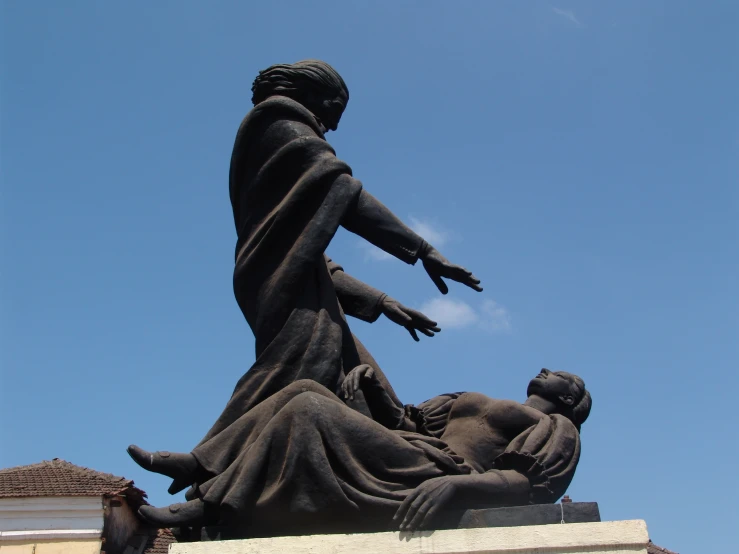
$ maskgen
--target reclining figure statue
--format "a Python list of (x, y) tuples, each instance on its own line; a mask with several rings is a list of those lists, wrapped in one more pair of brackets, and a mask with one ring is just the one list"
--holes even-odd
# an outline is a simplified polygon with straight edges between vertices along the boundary
[(142, 506), (139, 513), (152, 524), (163, 527), (219, 524), (245, 528), (253, 536), (332, 532), (363, 532), (396, 528), (411, 530), (433, 527), (434, 516), (443, 508), (461, 509), (551, 503), (563, 495), (573, 477), (580, 456), (580, 427), (589, 415), (592, 400), (581, 378), (572, 374), (544, 369), (529, 383), (525, 403), (494, 399), (478, 393), (455, 393), (438, 396), (417, 406), (398, 406), (377, 379), (372, 368), (364, 364), (352, 370), (343, 384), (343, 396), (350, 398), (361, 389), (375, 414), (384, 414), (376, 421), (348, 407), (332, 392), (312, 380), (298, 380), (256, 406), (212, 439), (218, 458), (203, 460), (190, 454), (137, 452), (143, 458), (157, 461), (147, 469), (194, 483), (187, 502), (160, 508)]

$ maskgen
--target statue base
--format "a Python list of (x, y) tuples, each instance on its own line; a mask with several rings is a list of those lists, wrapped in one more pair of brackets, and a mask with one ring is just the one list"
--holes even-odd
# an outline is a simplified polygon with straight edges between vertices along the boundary
[(535, 552), (539, 554), (600, 554), (604, 553), (647, 554), (648, 535), (645, 522), (641, 520), (628, 521), (560, 524), (425, 531), (411, 533), (389, 532), (342, 535), (320, 535), (183, 543), (171, 544), (169, 554), (337, 554), (349, 552), (357, 553), (408, 554), (492, 554)]
[[(435, 523), (435, 530), (467, 529), (480, 528), (507, 527), (559, 524), (563, 520), (567, 523), (592, 523), (601, 521), (598, 504), (594, 502), (566, 502), (559, 504), (546, 504), (459, 511), (447, 511), (438, 514)], [(191, 534), (191, 540), (215, 541), (254, 538), (254, 529), (243, 529), (215, 526), (203, 527), (198, 538), (196, 532)], [(376, 522), (366, 519), (362, 531), (368, 533), (390, 531), (395, 530), (387, 528), (387, 522)]]

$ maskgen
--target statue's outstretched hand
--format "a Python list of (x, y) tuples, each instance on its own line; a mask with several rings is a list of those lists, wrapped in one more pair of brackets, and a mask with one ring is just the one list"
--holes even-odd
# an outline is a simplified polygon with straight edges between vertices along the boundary
[(442, 278), (447, 278), (465, 285), (479, 292), (483, 290), (479, 285), (481, 281), (473, 276), (471, 272), (460, 266), (453, 264), (443, 256), (433, 247), (428, 245), (424, 253), (420, 256), (425, 270), (443, 295), (448, 293), (448, 287)]
[(369, 381), (375, 378), (375, 370), (369, 364), (362, 364), (355, 367), (348, 373), (341, 386), (343, 396), (347, 399), (353, 400), (356, 392), (361, 388), (361, 384), (363, 380)]
[(403, 305), (389, 296), (386, 296), (382, 301), (382, 313), (389, 319), (397, 324), (406, 328), (409, 332), (414, 340), (418, 342), (420, 340), (416, 331), (419, 331), (428, 337), (432, 337), (441, 330), (436, 323), (420, 312), (407, 307)]
[(431, 479), (422, 483), (404, 500), (394, 516), (393, 521), (398, 524), (400, 531), (413, 531), (419, 529), (428, 528), (431, 524), (436, 513), (452, 500), (458, 491), (456, 476), (444, 476)]

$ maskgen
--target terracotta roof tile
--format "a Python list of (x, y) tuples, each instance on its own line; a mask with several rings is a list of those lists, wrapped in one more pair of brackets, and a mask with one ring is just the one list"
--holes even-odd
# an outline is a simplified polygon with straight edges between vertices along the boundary
[(672, 551), (656, 545), (650, 540), (647, 546), (647, 553), (650, 554), (679, 554)]
[(145, 524), (140, 526), (134, 534), (129, 539), (123, 554), (168, 554), (170, 544), (178, 542), (170, 529), (158, 529)]
[(167, 554), (169, 549), (170, 544), (177, 542), (175, 537), (169, 529), (156, 529), (150, 536), (142, 554)]
[(30, 465), (14, 467), (0, 470), (0, 498), (27, 497), (80, 496), (106, 496), (125, 495), (133, 508), (146, 503), (146, 493), (135, 487), (133, 481), (124, 478), (75, 465), (60, 459), (54, 459)]

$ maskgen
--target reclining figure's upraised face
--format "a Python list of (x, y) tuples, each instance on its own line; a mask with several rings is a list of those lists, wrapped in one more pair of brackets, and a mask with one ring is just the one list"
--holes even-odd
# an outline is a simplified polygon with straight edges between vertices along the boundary
[(570, 419), (578, 429), (587, 418), (590, 412), (592, 401), (590, 393), (586, 390), (584, 382), (579, 376), (562, 371), (554, 372), (543, 368), (536, 377), (530, 381), (527, 390), (527, 396), (538, 396), (554, 404), (557, 408), (556, 412)]

